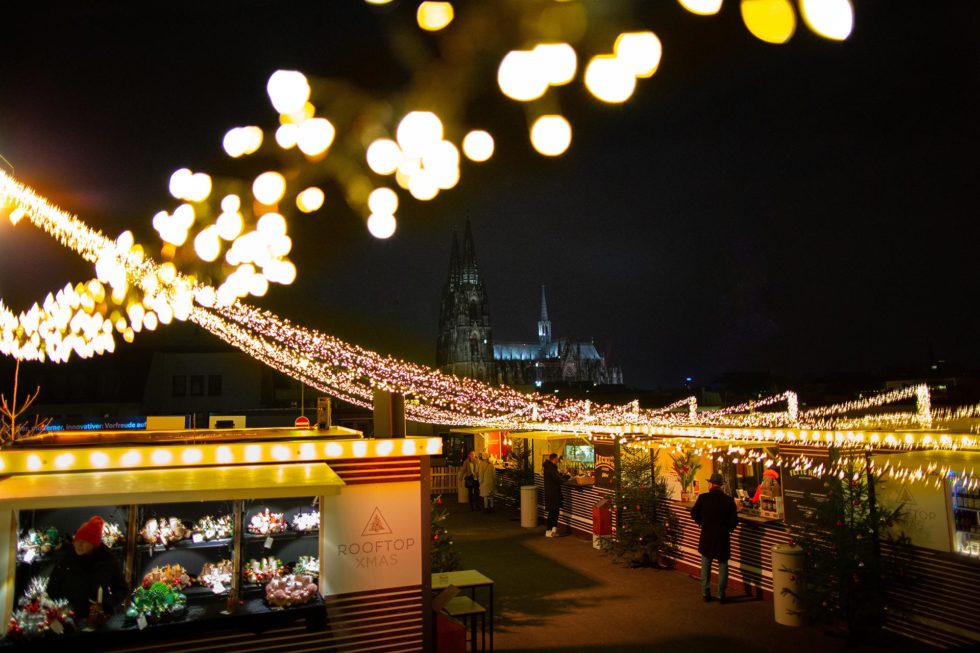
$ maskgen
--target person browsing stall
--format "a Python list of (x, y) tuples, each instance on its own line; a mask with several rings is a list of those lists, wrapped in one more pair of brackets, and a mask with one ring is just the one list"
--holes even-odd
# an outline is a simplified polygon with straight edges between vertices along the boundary
[(99, 516), (94, 516), (79, 527), (74, 536), (71, 547), (62, 552), (56, 561), (47, 588), (50, 597), (67, 599), (79, 618), (87, 618), (93, 606), (105, 613), (110, 613), (123, 602), (126, 594), (126, 585), (121, 564), (108, 548), (102, 543), (103, 519)]
[(690, 513), (695, 522), (701, 527), (698, 549), (701, 556), (701, 585), (703, 600), (707, 602), (713, 598), (710, 592), (711, 566), (712, 560), (718, 560), (718, 597), (721, 603), (726, 603), (726, 590), (728, 575), (728, 562), (730, 558), (730, 535), (738, 525), (737, 507), (734, 500), (723, 491), (724, 477), (718, 472), (711, 474), (709, 481), (710, 487), (707, 493), (699, 495)]
[(483, 510), (488, 513), (493, 512), (494, 506), (494, 497), (496, 486), (496, 470), (495, 466), (487, 454), (481, 454), (478, 467), (479, 493), (483, 503)]
[(475, 451), (470, 451), (464, 461), (459, 473), (467, 490), (469, 504), (470, 510), (477, 510), (481, 509), (480, 500), (479, 465)]
[(557, 453), (551, 453), (542, 465), (542, 469), (544, 480), (544, 495), (547, 514), (545, 537), (558, 537), (558, 522), (562, 501), (561, 485), (570, 477), (560, 472), (557, 465), (558, 457)]

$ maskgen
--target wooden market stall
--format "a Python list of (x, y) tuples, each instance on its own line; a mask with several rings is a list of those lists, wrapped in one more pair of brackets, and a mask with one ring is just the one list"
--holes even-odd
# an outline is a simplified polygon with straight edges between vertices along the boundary
[[(363, 439), (360, 433), (337, 427), (328, 430), (282, 429), (57, 434), (0, 451), (0, 616), (0, 627), (6, 627), (30, 578), (50, 574), (54, 555), (39, 544), (66, 541), (82, 521), (97, 513), (120, 531), (110, 550), (124, 570), (130, 589), (139, 586), (146, 575), (176, 564), (193, 578), (207, 565), (230, 564), (229, 583), (184, 588), (187, 606), (171, 623), (142, 623), (119, 612), (95, 632), (69, 632), (53, 640), (85, 649), (159, 651), (197, 647), (201, 650), (256, 651), (288, 643), (288, 650), (352, 651), (391, 647), (422, 650), (431, 645), (429, 614), (428, 457), (441, 451), (440, 438)], [(284, 607), (272, 604), (262, 583), (283, 567), (299, 566), (316, 578), (317, 594), (306, 603)], [(185, 533), (166, 542), (154, 541), (149, 522), (180, 523)], [(196, 527), (207, 520), (230, 524), (229, 531), (206, 534)], [(7, 637), (0, 646), (21, 647)]]

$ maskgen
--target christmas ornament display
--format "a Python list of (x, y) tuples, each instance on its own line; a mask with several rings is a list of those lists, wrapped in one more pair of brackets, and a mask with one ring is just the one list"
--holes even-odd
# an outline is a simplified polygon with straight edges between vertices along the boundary
[(261, 535), (268, 535), (282, 533), (286, 531), (288, 526), (283, 513), (273, 513), (266, 509), (264, 511), (257, 513), (251, 517), (248, 527), (248, 532), (252, 534)]
[(320, 524), (320, 514), (317, 512), (303, 512), (293, 516), (291, 526), (294, 531), (303, 532), (310, 532), (319, 530)]
[(190, 532), (179, 518), (175, 517), (171, 517), (168, 519), (160, 519), (152, 518), (148, 520), (141, 531), (141, 535), (146, 542), (152, 545), (160, 545), (169, 546), (177, 542), (190, 536)]
[(232, 578), (232, 562), (227, 559), (223, 559), (216, 563), (205, 563), (196, 579), (197, 584), (208, 587), (218, 593), (222, 593), (230, 587)]
[(59, 549), (63, 543), (63, 539), (57, 529), (53, 527), (42, 530), (31, 528), (18, 540), (18, 552), (23, 556), (29, 556), (32, 558), (42, 555), (46, 555)]
[(18, 603), (19, 608), (13, 612), (7, 627), (7, 636), (19, 640), (28, 640), (60, 634), (75, 629), (74, 612), (70, 608), (66, 599), (53, 599), (47, 595), (48, 577), (36, 577), (31, 580), (23, 596)]
[(279, 578), (273, 578), (266, 586), (266, 600), (271, 606), (283, 607), (306, 604), (316, 595), (317, 586), (312, 577), (304, 574), (290, 574)]
[(318, 577), (320, 566), (320, 559), (315, 556), (300, 556), (293, 569), (294, 573), (298, 575), (308, 575), (313, 577), (314, 579)]
[(183, 589), (187, 587), (191, 584), (191, 578), (184, 568), (178, 564), (153, 567), (144, 577), (140, 585), (145, 589), (149, 589), (153, 584), (161, 582), (177, 589)]
[(203, 516), (194, 526), (191, 537), (195, 542), (200, 540), (207, 541), (232, 537), (233, 529), (231, 516), (227, 515), (223, 515), (216, 518), (210, 515)]
[(103, 526), (102, 537), (103, 544), (108, 548), (113, 548), (119, 540), (123, 538), (123, 534), (121, 528), (118, 524), (111, 522), (105, 522)]
[(147, 588), (140, 586), (133, 592), (129, 606), (126, 611), (126, 618), (134, 620), (143, 615), (149, 623), (173, 620), (180, 617), (186, 610), (186, 596), (175, 588), (163, 582), (154, 582)]
[(279, 577), (285, 573), (285, 569), (281, 560), (271, 557), (265, 557), (260, 560), (251, 559), (244, 568), (243, 574), (245, 578), (249, 583), (258, 584), (264, 584), (275, 578)]

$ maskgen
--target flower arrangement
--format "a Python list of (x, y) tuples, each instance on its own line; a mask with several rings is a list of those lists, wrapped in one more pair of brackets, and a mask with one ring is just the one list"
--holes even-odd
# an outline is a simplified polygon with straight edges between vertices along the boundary
[(272, 579), (266, 586), (266, 600), (271, 605), (281, 607), (304, 604), (308, 602), (316, 595), (317, 587), (311, 576), (299, 574), (292, 574), (279, 578)]
[(12, 638), (22, 640), (29, 640), (54, 634), (60, 634), (74, 629), (74, 611), (70, 609), (67, 599), (52, 599), (47, 594), (48, 577), (32, 578), (24, 595), (18, 603), (19, 607), (11, 616), (7, 629), (7, 635)]
[(293, 516), (291, 527), (294, 531), (303, 532), (310, 532), (319, 530), (320, 526), (320, 514), (317, 512), (302, 512)]
[(283, 564), (279, 559), (270, 556), (257, 560), (253, 559), (248, 562), (243, 571), (243, 575), (248, 582), (256, 584), (263, 584), (268, 582), (274, 578), (281, 576), (285, 571)]
[(119, 540), (123, 538), (123, 534), (119, 525), (111, 522), (105, 522), (103, 526), (102, 539), (103, 544), (108, 548), (112, 548)]
[(318, 577), (320, 568), (320, 558), (313, 556), (300, 556), (293, 569), (295, 574), (307, 575), (314, 578)]
[(217, 539), (228, 538), (233, 535), (233, 528), (231, 516), (227, 515), (220, 516), (216, 518), (210, 515), (207, 515), (199, 519), (192, 529), (192, 538), (196, 541), (200, 540), (207, 541)]
[(692, 451), (688, 450), (676, 455), (671, 455), (674, 471), (677, 475), (682, 487), (682, 492), (688, 492), (692, 485), (698, 471), (701, 467), (699, 456)]
[(178, 589), (183, 589), (187, 587), (191, 584), (191, 578), (183, 567), (178, 564), (153, 567), (143, 578), (141, 585), (144, 589), (150, 589), (151, 586), (157, 583), (164, 583), (169, 586)]
[(205, 563), (201, 571), (196, 580), (198, 584), (209, 587), (213, 590), (223, 588), (227, 589), (230, 586), (232, 577), (232, 562), (226, 558), (216, 563)]
[(63, 539), (56, 528), (50, 527), (44, 530), (39, 530), (32, 528), (27, 531), (23, 537), (18, 540), (18, 552), (22, 554), (26, 554), (30, 551), (34, 552), (34, 556), (48, 554), (61, 548), (63, 543)]
[(126, 613), (127, 619), (137, 619), (141, 614), (150, 622), (167, 621), (178, 617), (186, 608), (186, 596), (175, 588), (163, 582), (156, 582), (147, 587), (140, 586), (133, 593)]
[(263, 535), (267, 535), (286, 532), (288, 526), (283, 513), (271, 513), (268, 508), (263, 511), (257, 513), (251, 517), (248, 527), (248, 532), (252, 534)]
[(190, 532), (179, 518), (175, 517), (171, 517), (168, 519), (160, 519), (152, 518), (148, 520), (141, 531), (141, 535), (146, 542), (152, 545), (160, 544), (168, 546), (177, 542), (190, 536)]

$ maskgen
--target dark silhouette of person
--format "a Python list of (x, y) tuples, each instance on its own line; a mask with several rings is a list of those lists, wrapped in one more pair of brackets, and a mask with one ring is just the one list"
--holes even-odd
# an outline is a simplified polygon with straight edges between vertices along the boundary
[(726, 589), (728, 577), (728, 562), (731, 556), (730, 549), (730, 535), (738, 525), (737, 507), (733, 498), (723, 492), (724, 477), (718, 472), (711, 474), (709, 492), (700, 495), (691, 509), (690, 513), (695, 522), (701, 527), (698, 549), (701, 555), (701, 587), (704, 602), (711, 601), (710, 585), (712, 560), (718, 560), (718, 598), (722, 603), (726, 602)]

